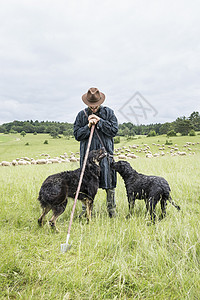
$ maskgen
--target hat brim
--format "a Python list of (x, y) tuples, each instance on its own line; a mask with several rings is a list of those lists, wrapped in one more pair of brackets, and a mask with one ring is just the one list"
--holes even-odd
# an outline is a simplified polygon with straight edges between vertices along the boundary
[(87, 93), (85, 93), (82, 97), (83, 102), (88, 106), (99, 106), (103, 103), (105, 99), (105, 95), (101, 92), (100, 93), (101, 97), (100, 100), (96, 101), (97, 102), (92, 102), (88, 101), (87, 97)]

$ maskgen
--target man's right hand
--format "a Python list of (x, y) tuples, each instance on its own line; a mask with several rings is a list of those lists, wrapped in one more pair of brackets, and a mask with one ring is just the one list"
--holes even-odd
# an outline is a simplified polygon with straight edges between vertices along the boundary
[(89, 128), (93, 125), (96, 125), (98, 121), (97, 119), (92, 118), (90, 119), (88, 124)]

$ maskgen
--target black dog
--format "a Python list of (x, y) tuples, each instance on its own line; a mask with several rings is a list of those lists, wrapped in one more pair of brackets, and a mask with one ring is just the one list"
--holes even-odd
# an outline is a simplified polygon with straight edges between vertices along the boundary
[[(40, 190), (38, 199), (40, 203), (43, 210), (42, 214), (38, 220), (39, 225), (43, 226), (43, 219), (47, 213), (51, 210), (53, 211), (53, 215), (49, 223), (52, 227), (56, 229), (56, 220), (65, 210), (68, 201), (68, 197), (74, 198), (75, 196), (79, 181), (81, 170), (80, 168), (72, 171), (67, 171), (55, 174), (48, 177), (43, 183)], [(106, 155), (103, 149), (95, 150), (90, 152), (88, 157), (84, 174), (78, 199), (82, 201), (86, 205), (87, 209), (87, 216), (88, 222), (91, 217), (91, 212), (93, 204), (94, 199), (98, 189), (99, 185), (100, 168), (99, 163)]]
[(128, 216), (132, 215), (135, 203), (135, 199), (144, 199), (146, 204), (147, 212), (149, 211), (151, 216), (151, 220), (155, 221), (156, 214), (155, 209), (156, 205), (160, 199), (162, 214), (162, 219), (166, 214), (166, 210), (167, 200), (180, 211), (180, 207), (173, 202), (170, 193), (170, 187), (168, 183), (164, 178), (156, 176), (149, 176), (141, 174), (135, 171), (128, 162), (124, 161), (119, 161), (117, 162), (112, 162), (111, 167), (117, 171), (122, 177), (125, 183), (128, 200), (129, 206), (129, 215)]

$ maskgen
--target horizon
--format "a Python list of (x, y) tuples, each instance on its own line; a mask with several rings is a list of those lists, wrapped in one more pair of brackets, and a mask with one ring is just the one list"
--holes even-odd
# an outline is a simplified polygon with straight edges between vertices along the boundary
[[(134, 123), (129, 121), (121, 123), (119, 121), (118, 124), (120, 125), (128, 123), (132, 123), (135, 126), (148, 126), (152, 125), (159, 124), (171, 123), (175, 121), (179, 118), (184, 118), (189, 119), (189, 117), (190, 117), (192, 113), (196, 112), (196, 113), (200, 114), (200, 112), (198, 111), (195, 111), (191, 112), (189, 116), (180, 116), (176, 117), (176, 119), (172, 121), (168, 122), (168, 121), (163, 123), (159, 122), (144, 124), (134, 124)], [(35, 120), (29, 119), (31, 120), (15, 120), (1, 124), (0, 125), (1, 126), (5, 124), (12, 123), (16, 121), (17, 122), (36, 122), (38, 121), (39, 123), (43, 122), (47, 122), (64, 123), (73, 124), (73, 122), (69, 122), (65, 121), (64, 122), (60, 121), (50, 120), (41, 120), (41, 121), (37, 119)]]

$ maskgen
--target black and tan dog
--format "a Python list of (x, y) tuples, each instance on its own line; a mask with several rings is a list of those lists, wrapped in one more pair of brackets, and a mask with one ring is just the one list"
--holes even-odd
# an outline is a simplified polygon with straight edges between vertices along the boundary
[(173, 202), (170, 193), (170, 187), (167, 181), (163, 177), (155, 176), (149, 176), (142, 174), (138, 173), (137, 171), (133, 169), (129, 163), (125, 161), (120, 161), (116, 162), (112, 161), (111, 167), (117, 171), (122, 177), (124, 181), (126, 189), (128, 199), (129, 207), (129, 213), (128, 218), (133, 212), (135, 201), (135, 199), (144, 199), (146, 205), (147, 213), (149, 210), (151, 217), (151, 221), (155, 222), (156, 215), (155, 210), (156, 204), (160, 201), (161, 205), (162, 215), (162, 219), (166, 214), (166, 210), (167, 200), (180, 211), (180, 207)]
[[(51, 210), (53, 211), (53, 215), (49, 222), (52, 227), (56, 229), (56, 221), (59, 216), (64, 212), (68, 201), (68, 197), (74, 198), (75, 196), (78, 185), (81, 172), (81, 168), (71, 171), (66, 171), (49, 176), (43, 183), (40, 189), (38, 199), (40, 203), (43, 210), (42, 214), (38, 220), (39, 225), (43, 226), (43, 220), (46, 214)], [(85, 170), (78, 199), (82, 201), (86, 205), (87, 209), (87, 220), (89, 221), (91, 218), (91, 212), (93, 204), (94, 199), (98, 189), (99, 185), (100, 168), (99, 163), (106, 155), (105, 151), (102, 149), (90, 151), (87, 161)]]

